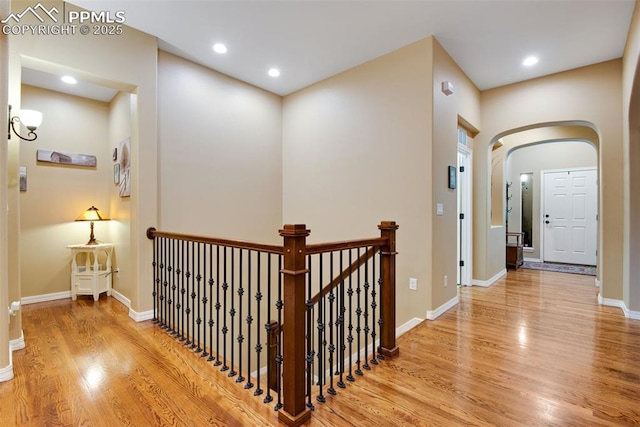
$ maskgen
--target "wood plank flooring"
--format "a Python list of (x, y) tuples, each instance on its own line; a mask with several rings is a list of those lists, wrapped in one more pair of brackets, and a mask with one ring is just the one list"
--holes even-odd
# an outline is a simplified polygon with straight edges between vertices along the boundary
[[(335, 396), (327, 396), (327, 404), (316, 403), (309, 426), (455, 426), (466, 425), (525, 426), (640, 426), (640, 321), (626, 319), (618, 308), (598, 306), (593, 277), (522, 269), (508, 272), (508, 276), (489, 288), (463, 288), (460, 292), (460, 303), (436, 320), (424, 322), (399, 338), (400, 356), (381, 363)], [(268, 405), (196, 355), (150, 322), (136, 323), (127, 317), (127, 309), (113, 299), (104, 296), (96, 303), (89, 297), (23, 306), (23, 325), (27, 348), (13, 353), (15, 379), (0, 384), (0, 426), (254, 426), (279, 424), (272, 404)]]

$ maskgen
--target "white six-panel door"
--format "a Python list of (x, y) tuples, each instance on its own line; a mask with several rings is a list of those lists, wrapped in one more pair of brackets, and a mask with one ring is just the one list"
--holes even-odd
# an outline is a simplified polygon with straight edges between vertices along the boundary
[(597, 169), (582, 169), (558, 172), (543, 172), (543, 192), (542, 227), (544, 231), (543, 255), (544, 261), (573, 264), (596, 265), (597, 235)]

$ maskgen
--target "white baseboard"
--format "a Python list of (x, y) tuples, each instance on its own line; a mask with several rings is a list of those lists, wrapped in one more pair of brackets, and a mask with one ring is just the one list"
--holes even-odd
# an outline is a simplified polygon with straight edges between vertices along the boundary
[(457, 294), (456, 296), (444, 304), (439, 307), (435, 310), (431, 311), (431, 310), (427, 311), (426, 316), (427, 320), (434, 320), (441, 315), (454, 306), (458, 304), (459, 298)]
[(133, 319), (134, 321), (139, 322), (150, 320), (154, 319), (154, 311), (150, 310), (142, 312), (137, 312), (130, 308), (129, 311), (129, 317)]
[(539, 258), (532, 258), (524, 257), (523, 260), (525, 261), (532, 262), (541, 263), (544, 261)]
[(629, 310), (624, 302), (625, 301), (606, 298), (603, 298), (599, 292), (598, 297), (598, 303), (601, 305), (616, 307), (621, 309), (625, 317), (631, 319), (640, 320), (640, 311), (635, 311)]
[(40, 295), (26, 297), (22, 297), (20, 301), (24, 305), (57, 300), (71, 298), (71, 291), (62, 291), (64, 292), (59, 292)]
[(499, 272), (494, 276), (488, 280), (485, 281), (473, 279), (472, 281), (472, 285), (477, 286), (487, 287), (490, 286), (497, 281), (503, 277), (507, 274), (507, 272), (506, 268)]
[(10, 363), (9, 365), (5, 367), (0, 369), (0, 382), (4, 382), (13, 379), (14, 375), (12, 364)]
[(25, 348), (25, 344), (24, 335), (23, 331), (21, 331), (21, 335), (19, 339), (10, 340), (9, 345), (10, 343), (10, 350), (11, 352)]
[(8, 381), (14, 378), (14, 375), (12, 362), (13, 352), (11, 348), (9, 348), (9, 363), (6, 367), (0, 368), (0, 382), (3, 382)]
[(397, 328), (396, 329), (396, 338), (399, 337), (424, 321), (424, 319), (416, 318), (414, 318)]
[(128, 308), (132, 307), (131, 306), (131, 300), (124, 296), (124, 295), (113, 289), (111, 291), (111, 296), (118, 301)]

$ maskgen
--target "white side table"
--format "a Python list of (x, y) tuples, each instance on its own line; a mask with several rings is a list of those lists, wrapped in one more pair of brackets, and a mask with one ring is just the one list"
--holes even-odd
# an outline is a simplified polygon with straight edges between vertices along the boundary
[[(70, 245), (66, 246), (72, 251), (71, 282), (71, 292), (72, 300), (76, 300), (78, 295), (93, 295), (94, 301), (98, 301), (100, 293), (105, 292), (110, 296), (112, 287), (112, 269), (111, 258), (114, 245), (110, 243), (102, 243), (93, 245), (80, 244)], [(83, 264), (78, 262), (78, 256), (80, 253), (85, 255)], [(104, 264), (100, 263), (101, 254), (104, 254)]]

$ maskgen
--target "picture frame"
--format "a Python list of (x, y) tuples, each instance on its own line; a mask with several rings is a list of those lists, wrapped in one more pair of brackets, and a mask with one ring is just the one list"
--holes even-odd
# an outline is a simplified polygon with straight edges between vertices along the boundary
[(70, 166), (91, 167), (95, 168), (97, 164), (97, 159), (95, 155), (64, 152), (59, 151), (38, 149), (36, 152), (37, 162), (39, 163), (50, 163), (58, 165)]
[(114, 184), (117, 184), (116, 185), (120, 183), (120, 165), (119, 163), (115, 163), (114, 166), (114, 174), (113, 176)]
[(457, 174), (456, 167), (454, 166), (448, 166), (448, 188), (451, 189), (456, 189), (456, 180)]

